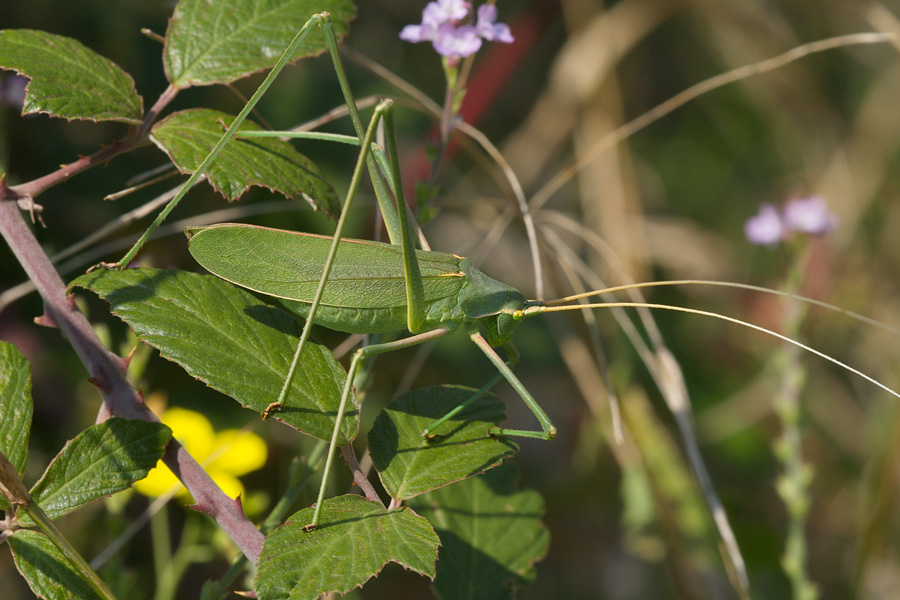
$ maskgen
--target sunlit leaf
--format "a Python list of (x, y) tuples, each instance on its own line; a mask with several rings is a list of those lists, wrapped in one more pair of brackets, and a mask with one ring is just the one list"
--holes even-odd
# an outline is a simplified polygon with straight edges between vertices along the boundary
[[(175, 10), (167, 33), (164, 60), (166, 72), (169, 80), (175, 88), (230, 82), (250, 74), (273, 66), (300, 29), (312, 15), (325, 11), (330, 13), (339, 39), (346, 34), (350, 21), (355, 17), (355, 7), (350, 0), (247, 0), (209, 3), (202, 0), (181, 0)], [(313, 31), (298, 48), (295, 59), (318, 54), (327, 50), (321, 32)]]
[[(24, 356), (11, 343), (0, 341), (0, 450), (16, 469), (20, 477), (23, 474), (27, 460), (28, 446), (33, 407), (31, 396), (31, 386), (30, 367)], [(0, 510), (6, 510), (10, 507), (5, 497), (0, 493)]]
[(387, 510), (377, 503), (354, 495), (347, 495), (324, 501), (318, 527), (312, 531), (302, 530), (312, 520), (313, 508), (304, 509), (290, 517), (287, 522), (266, 537), (258, 564), (257, 593), (261, 600), (312, 600), (327, 592), (345, 593), (361, 585), (374, 576), (389, 562), (396, 562), (408, 569), (429, 577), (434, 577), (434, 562), (437, 556), (438, 538), (428, 521), (406, 508)]
[[(244, 406), (262, 413), (274, 402), (285, 380), (301, 331), (301, 325), (286, 313), (262, 302), (249, 293), (218, 278), (176, 270), (129, 269), (120, 271), (100, 270), (81, 276), (70, 284), (92, 290), (110, 303), (112, 312), (128, 323), (142, 340), (159, 349), (161, 355), (179, 364), (191, 375), (235, 399)], [(346, 374), (328, 348), (312, 341), (306, 346), (301, 367), (295, 375), (285, 403), (272, 417), (320, 439), (330, 439)], [(341, 445), (355, 438), (358, 428), (357, 410), (349, 406), (338, 438)]]
[(477, 390), (455, 386), (435, 386), (412, 391), (397, 398), (380, 413), (369, 435), (369, 446), (374, 466), (386, 490), (393, 498), (406, 499), (467, 477), (481, 473), (513, 455), (518, 449), (515, 443), (505, 438), (497, 438), (488, 434), (489, 428), (505, 420), (504, 404), (493, 395), (487, 393), (436, 430), (437, 437), (432, 440), (423, 439), (422, 433), (429, 425), (472, 396)]
[[(315, 209), (320, 209), (330, 216), (336, 216), (340, 210), (340, 204), (335, 192), (316, 165), (293, 148), (290, 143), (270, 137), (247, 139), (232, 139), (224, 147), (206, 172), (206, 176), (215, 189), (230, 201), (236, 200), (251, 186), (264, 187), (293, 199), (303, 198)], [(208, 109), (195, 109), (175, 113), (155, 125), (152, 130), (151, 139), (168, 154), (173, 162), (182, 172), (191, 173), (201, 164), (234, 119), (232, 115)], [(262, 128), (246, 120), (238, 131), (257, 131)]]
[(101, 56), (74, 39), (37, 30), (18, 29), (0, 31), (0, 68), (11, 69), (31, 79), (26, 89), (23, 114), (43, 113), (68, 119), (108, 120), (139, 124), (143, 114), (142, 99), (136, 92), (132, 78), (113, 62)]
[[(171, 437), (171, 430), (161, 423), (113, 418), (102, 423), (89, 427), (67, 443), (63, 449), (53, 460), (38, 483), (31, 490), (32, 497), (50, 518), (56, 518), (69, 513), (86, 504), (130, 487), (133, 483), (144, 478), (162, 456), (166, 445)], [(19, 520), (24, 524), (30, 524), (28, 517), (22, 514)]]

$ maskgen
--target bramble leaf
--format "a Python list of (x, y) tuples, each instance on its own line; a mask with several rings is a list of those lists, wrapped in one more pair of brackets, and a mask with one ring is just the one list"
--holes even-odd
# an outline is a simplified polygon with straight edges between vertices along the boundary
[(312, 519), (314, 508), (302, 509), (266, 537), (259, 560), (256, 590), (259, 598), (267, 600), (312, 600), (327, 592), (345, 593), (361, 585), (380, 572), (387, 562), (396, 562), (408, 569), (432, 578), (439, 541), (431, 525), (423, 518), (407, 508), (387, 510), (379, 504), (354, 495), (346, 495), (324, 501), (318, 527), (310, 532), (302, 530)]
[[(314, 14), (327, 11), (331, 14), (338, 40), (346, 35), (351, 20), (355, 17), (355, 7), (350, 0), (245, 0), (241, 2), (227, 2), (211, 3), (200, 0), (181, 0), (176, 8), (167, 31), (164, 58), (165, 71), (170, 82), (176, 88), (231, 82), (258, 71), (270, 68), (274, 65), (300, 29)], [(321, 32), (314, 30), (298, 48), (294, 60), (323, 53), (327, 49)]]
[(49, 538), (39, 532), (20, 528), (7, 540), (18, 570), (26, 580), (36, 597), (51, 600), (101, 600), (93, 590), (80, 576), (65, 556)]
[[(144, 478), (151, 469), (155, 467), (171, 437), (171, 430), (161, 423), (117, 418), (113, 418), (87, 428), (66, 444), (62, 451), (56, 456), (30, 493), (35, 501), (50, 518), (57, 518), (73, 511), (88, 503), (128, 488), (134, 483)], [(31, 524), (27, 515), (21, 515), (19, 519), (23, 525)]]
[(533, 580), (535, 576), (534, 564), (545, 555), (549, 544), (549, 531), (540, 521), (544, 511), (544, 499), (535, 491), (515, 491), (516, 468), (509, 463), (484, 474), (421, 496), (410, 502), (410, 507), (427, 518), (435, 527), (442, 542), (434, 587), (439, 598), (446, 600), (481, 600), (512, 599), (516, 588)]
[(472, 396), (477, 390), (463, 387), (444, 385), (415, 390), (399, 397), (385, 408), (378, 416), (369, 435), (369, 446), (374, 466), (387, 492), (394, 498), (403, 499), (410, 498), (473, 475), (480, 474), (514, 454), (519, 448), (509, 439), (490, 436), (488, 430), (505, 419), (504, 404), (491, 394), (486, 394), (453, 418), (439, 427), (436, 432), (438, 437), (430, 441), (423, 438), (422, 433), (429, 425)]
[(136, 92), (133, 79), (117, 65), (74, 39), (36, 30), (15, 29), (0, 31), (0, 68), (11, 69), (31, 79), (27, 88), (22, 114), (43, 113), (62, 118), (100, 121), (109, 120), (139, 125), (143, 114), (142, 98)]
[[(128, 323), (140, 339), (157, 348), (162, 356), (179, 364), (190, 374), (255, 411), (263, 413), (275, 399), (285, 380), (301, 331), (301, 325), (285, 312), (264, 303), (251, 294), (216, 277), (196, 274), (178, 270), (129, 269), (120, 271), (100, 270), (81, 276), (70, 284), (92, 290), (110, 303), (112, 312)], [(330, 439), (346, 374), (329, 349), (310, 340), (304, 351), (301, 367), (295, 375), (285, 405), (271, 416), (310, 435), (326, 440)], [(348, 406), (338, 443), (344, 445), (357, 436), (358, 422), (356, 409)]]
[[(27, 459), (29, 436), (32, 418), (33, 406), (31, 395), (31, 387), (30, 366), (25, 357), (10, 343), (0, 340), (0, 450), (15, 468), (20, 478), (24, 472)], [(6, 510), (10, 508), (6, 498), (0, 493), (0, 510)]]
[[(318, 209), (335, 218), (340, 211), (340, 203), (334, 190), (314, 163), (294, 149), (290, 143), (273, 137), (256, 137), (251, 139), (233, 139), (226, 144), (205, 174), (211, 185), (229, 201), (237, 200), (252, 184), (279, 192), (292, 199), (303, 197), (314, 209)], [(232, 115), (208, 109), (194, 109), (175, 113), (153, 126), (151, 138), (171, 159), (181, 172), (192, 173), (207, 156), (234, 119)], [(258, 131), (263, 129), (249, 121), (244, 121), (238, 131)]]

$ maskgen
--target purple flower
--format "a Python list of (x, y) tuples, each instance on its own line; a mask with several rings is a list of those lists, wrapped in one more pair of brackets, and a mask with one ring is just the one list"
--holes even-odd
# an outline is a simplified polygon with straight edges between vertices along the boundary
[(400, 32), (400, 39), (413, 43), (427, 41), (432, 42), (434, 49), (443, 56), (453, 61), (475, 53), (480, 49), (483, 40), (511, 43), (513, 39), (508, 26), (502, 23), (495, 23), (497, 16), (497, 8), (491, 4), (482, 5), (477, 12), (477, 20), (475, 25), (460, 23), (469, 16), (473, 5), (462, 0), (439, 0), (428, 3), (423, 11), (422, 21), (421, 25), (408, 25)]
[(489, 41), (497, 41), (505, 43), (510, 43), (514, 41), (509, 28), (506, 24), (501, 23), (495, 24), (497, 17), (497, 9), (495, 4), (483, 4), (478, 8), (477, 15), (476, 30), (480, 36)]
[(783, 208), (783, 219), (785, 228), (808, 234), (824, 234), (832, 231), (837, 227), (838, 221), (837, 216), (829, 211), (825, 199), (820, 196), (810, 196), (802, 198), (795, 198), (788, 201)]
[(748, 220), (745, 225), (745, 235), (751, 243), (762, 245), (773, 245), (786, 238), (792, 233), (802, 233), (810, 235), (824, 234), (834, 230), (838, 223), (837, 216), (828, 210), (825, 199), (819, 195), (788, 200), (780, 212), (771, 204), (764, 204), (756, 215)]
[(764, 245), (772, 245), (777, 243), (784, 237), (786, 233), (780, 214), (774, 205), (766, 203), (762, 206), (757, 214), (746, 222), (744, 230), (746, 238), (753, 244)]
[(471, 4), (462, 0), (438, 0), (435, 2), (429, 2), (423, 11), (423, 24), (428, 23), (437, 26), (446, 23), (458, 23), (466, 17), (471, 9)]

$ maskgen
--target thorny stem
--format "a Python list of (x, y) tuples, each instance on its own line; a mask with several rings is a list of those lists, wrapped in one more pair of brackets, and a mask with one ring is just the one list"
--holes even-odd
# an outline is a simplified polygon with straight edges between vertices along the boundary
[[(113, 416), (151, 421), (158, 421), (157, 417), (147, 408), (139, 394), (127, 383), (123, 361), (104, 347), (85, 317), (68, 298), (65, 285), (19, 212), (16, 195), (0, 181), (0, 232), (42, 297), (46, 315), (67, 337), (101, 394), (104, 403), (98, 416), (98, 422)], [(203, 469), (176, 440), (171, 440), (162, 459), (196, 499), (195, 509), (210, 515), (248, 558), (255, 564), (261, 551), (263, 536), (245, 516), (239, 502), (228, 498)]]

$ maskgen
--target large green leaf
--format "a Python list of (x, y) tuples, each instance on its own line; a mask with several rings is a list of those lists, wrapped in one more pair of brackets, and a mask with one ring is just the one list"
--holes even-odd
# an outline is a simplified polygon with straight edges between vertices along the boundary
[(534, 564), (544, 556), (549, 544), (549, 530), (539, 522), (544, 512), (543, 498), (535, 491), (515, 491), (516, 469), (509, 462), (484, 474), (416, 498), (409, 505), (433, 524), (441, 539), (441, 547), (434, 587), (438, 596), (445, 600), (499, 600), (512, 598), (517, 587), (534, 580), (535, 574)]
[(314, 599), (327, 592), (345, 593), (363, 584), (382, 569), (386, 563), (392, 561), (425, 576), (434, 577), (434, 563), (437, 556), (438, 538), (428, 521), (406, 508), (387, 510), (377, 503), (353, 494), (326, 500), (323, 505), (318, 528), (312, 531), (302, 530), (312, 519), (313, 508), (304, 509), (291, 516), (288, 521), (266, 537), (258, 564), (256, 592), (261, 600), (289, 599), (294, 600)]
[[(338, 37), (344, 36), (355, 13), (355, 7), (350, 0), (230, 0), (211, 3), (203, 0), (182, 0), (175, 10), (167, 32), (164, 56), (165, 69), (170, 82), (176, 88), (230, 82), (250, 74), (273, 66), (297, 33), (312, 15), (326, 10), (331, 14)], [(298, 48), (295, 59), (318, 54), (326, 50), (324, 39), (319, 31), (313, 31)]]
[(11, 69), (31, 79), (27, 88), (22, 114), (43, 113), (68, 119), (110, 120), (136, 124), (140, 122), (143, 114), (142, 99), (136, 92), (132, 78), (113, 62), (101, 56), (73, 39), (36, 30), (19, 29), (0, 31), (0, 68)]
[[(340, 210), (340, 203), (334, 190), (314, 163), (294, 149), (290, 143), (273, 137), (233, 139), (224, 147), (205, 174), (212, 186), (230, 201), (237, 200), (252, 184), (279, 192), (292, 199), (305, 198), (314, 209), (320, 209), (330, 216), (336, 216)], [(175, 113), (153, 126), (151, 139), (168, 154), (175, 165), (183, 172), (192, 173), (207, 156), (234, 119), (232, 115), (208, 109), (194, 109)], [(238, 131), (259, 131), (262, 127), (245, 120)]]
[[(30, 367), (24, 356), (11, 343), (0, 341), (0, 450), (14, 466), (20, 477), (24, 472), (27, 459), (29, 435), (32, 418), (33, 406), (31, 396), (31, 386)], [(0, 493), (0, 510), (8, 510), (9, 506), (5, 497)]]
[(51, 540), (41, 533), (20, 528), (8, 540), (17, 568), (29, 585), (36, 597), (51, 600), (99, 600), (99, 596), (90, 587), (77, 573), (75, 569)]
[(438, 437), (431, 441), (424, 439), (422, 433), (429, 425), (472, 396), (477, 391), (469, 388), (444, 385), (415, 390), (399, 397), (379, 414), (369, 434), (369, 446), (374, 465), (386, 490), (393, 498), (406, 499), (482, 472), (499, 464), (518, 450), (517, 445), (505, 438), (497, 438), (488, 434), (489, 428), (505, 420), (504, 404), (493, 395), (486, 394), (437, 429)]
[[(88, 503), (128, 488), (134, 483), (144, 478), (151, 469), (155, 467), (171, 437), (171, 430), (161, 423), (113, 418), (102, 423), (89, 427), (67, 443), (61, 452), (56, 456), (31, 492), (33, 499), (50, 518), (57, 518), (73, 511)], [(19, 519), (23, 525), (31, 525), (30, 519), (22, 513)]]
[[(176, 270), (130, 269), (119, 271), (100, 270), (81, 276), (69, 285), (89, 288), (111, 303), (112, 311), (128, 323), (140, 338), (160, 350), (161, 355), (181, 365), (188, 373), (257, 412), (263, 413), (276, 398), (285, 380), (301, 331), (300, 324), (286, 313), (262, 302), (249, 293), (218, 278)], [(284, 406), (273, 417), (320, 439), (330, 439), (346, 374), (329, 349), (310, 340), (304, 351), (301, 367), (295, 375)], [(338, 441), (343, 446), (355, 437), (358, 430), (357, 410), (349, 406)]]

